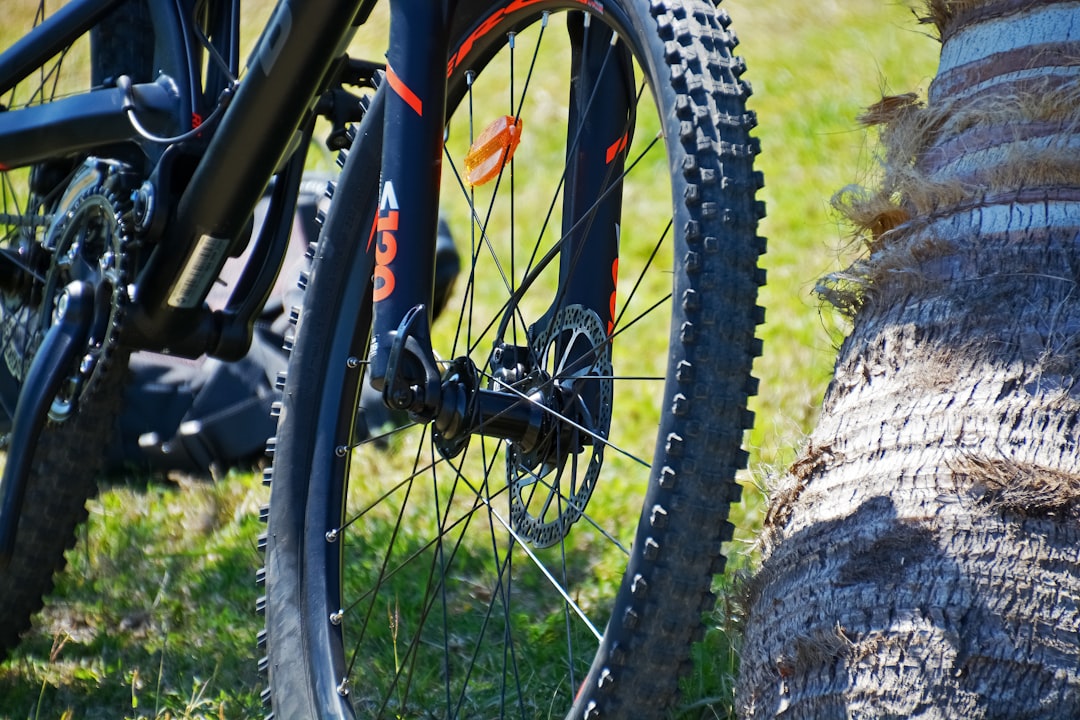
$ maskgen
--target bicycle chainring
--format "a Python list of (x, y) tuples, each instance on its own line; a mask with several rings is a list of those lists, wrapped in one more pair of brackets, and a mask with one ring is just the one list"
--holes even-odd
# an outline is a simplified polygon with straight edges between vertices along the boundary
[(94, 316), (85, 351), (71, 371), (53, 402), (48, 416), (56, 423), (71, 415), (81, 398), (91, 393), (107, 368), (111, 354), (117, 345), (119, 330), (127, 301), (128, 261), (130, 235), (132, 173), (122, 163), (91, 158), (74, 172), (52, 215), (53, 221), (39, 240), (41, 249), (49, 259), (46, 273), (26, 289), (3, 295), (0, 307), (0, 344), (3, 348), (3, 368), (21, 388), (34, 356), (53, 320), (57, 300), (68, 284), (77, 280), (88, 283), (94, 287)]

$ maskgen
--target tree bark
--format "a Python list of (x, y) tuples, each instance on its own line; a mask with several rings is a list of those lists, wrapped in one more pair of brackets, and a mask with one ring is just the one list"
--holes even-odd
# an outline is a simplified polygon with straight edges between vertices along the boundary
[(942, 61), (924, 104), (911, 96), (885, 98), (862, 118), (880, 127), (882, 172), (876, 187), (843, 190), (837, 201), (867, 243), (866, 257), (822, 283), (822, 295), (853, 315), (853, 331), (842, 346), (819, 423), (801, 454), (775, 488), (761, 541), (762, 565), (748, 589), (748, 620), (736, 703), (745, 717), (824, 718), (839, 717), (1080, 718), (1080, 261), (1080, 3), (1021, 0), (937, 0), (925, 12), (942, 37)]

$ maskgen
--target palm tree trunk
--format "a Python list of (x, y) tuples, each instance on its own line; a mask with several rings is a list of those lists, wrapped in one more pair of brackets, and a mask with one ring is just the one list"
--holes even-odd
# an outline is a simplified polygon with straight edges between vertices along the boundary
[(749, 587), (748, 616), (737, 702), (745, 717), (825, 718), (840, 717), (1080, 718), (1080, 241), (1080, 3), (1024, 0), (935, 0), (926, 11), (943, 40), (940, 67), (924, 104), (909, 96), (887, 98), (869, 110), (863, 121), (880, 126), (882, 171), (876, 187), (845, 189), (837, 202), (868, 243), (865, 258), (822, 283), (822, 295), (853, 315), (853, 329), (840, 351), (820, 421), (799, 458), (775, 487), (761, 543), (762, 566)]

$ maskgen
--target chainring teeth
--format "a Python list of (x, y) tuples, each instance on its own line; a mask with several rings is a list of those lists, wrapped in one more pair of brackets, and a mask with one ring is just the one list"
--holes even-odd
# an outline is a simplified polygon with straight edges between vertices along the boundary
[[(124, 192), (125, 167), (119, 164), (90, 159), (73, 176), (64, 195), (66, 206), (58, 208), (53, 223), (44, 234), (42, 244), (52, 252), (52, 260), (43, 286), (44, 296), (35, 313), (23, 304), (26, 324), (38, 323), (41, 312), (53, 312), (56, 299), (70, 281), (83, 280), (105, 289), (109, 307), (95, 309), (95, 320), (87, 346), (54, 402), (50, 415), (55, 421), (66, 418), (80, 399), (92, 394), (107, 370), (117, 345), (128, 298), (126, 287), (130, 260), (127, 251), (131, 238), (131, 195)], [(6, 352), (4, 358), (9, 370), (21, 382), (50, 322), (45, 322), (34, 338), (28, 338), (22, 348), (23, 360), (14, 365)], [(0, 313), (4, 313), (3, 325), (19, 324), (19, 318), (10, 318), (6, 301)], [(24, 326), (24, 335), (33, 332)]]

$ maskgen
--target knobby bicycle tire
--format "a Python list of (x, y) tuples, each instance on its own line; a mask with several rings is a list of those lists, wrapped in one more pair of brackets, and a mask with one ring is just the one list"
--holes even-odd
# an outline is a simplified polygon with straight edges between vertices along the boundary
[[(601, 0), (550, 2), (467, 0), (452, 23), (449, 107), (471, 112), (488, 100), (478, 88), (495, 76), (496, 102), (523, 121), (518, 152), (489, 186), (467, 189), (456, 147), (465, 148), (496, 114), (449, 119), (441, 206), (466, 260), (457, 291), (434, 327), (435, 353), (474, 356), (486, 387), (499, 384), (490, 374), (493, 339), (527, 345), (522, 354), (545, 359), (520, 386), (539, 391), (560, 376), (558, 337), (584, 339), (602, 359), (562, 383), (601, 388), (594, 434), (554, 460), (534, 457), (513, 443), (473, 436), (458, 455), (440, 453), (429, 427), (380, 411), (363, 390), (370, 328), (373, 261), (367, 247), (378, 202), (382, 89), (358, 130), (337, 186), (331, 188), (325, 225), (312, 251), (303, 307), (294, 310), (295, 332), (273, 451), (264, 572), (266, 628), (260, 637), (273, 717), (660, 717), (672, 707), (705, 613), (715, 600), (709, 584), (725, 563), (720, 544), (732, 537), (727, 508), (741, 495), (734, 475), (747, 461), (741, 438), (753, 420), (746, 401), (757, 390), (750, 366), (761, 349), (753, 330), (764, 318), (754, 299), (764, 277), (756, 262), (765, 245), (755, 229), (765, 210), (754, 194), (763, 182), (751, 165), (759, 147), (750, 134), (755, 122), (727, 14), (707, 0)], [(617, 289), (609, 328), (593, 312), (560, 306), (556, 270), (539, 260), (559, 236), (561, 169), (548, 166), (579, 150), (564, 129), (548, 147), (543, 134), (566, 118), (548, 81), (566, 73), (534, 69), (541, 60), (567, 58), (561, 17), (574, 26), (583, 13), (613, 30), (636, 63), (636, 130), (624, 143), (626, 174), (615, 184), (623, 199)], [(642, 241), (637, 234), (657, 216), (659, 233)], [(500, 202), (514, 207), (509, 221), (494, 209)]]

